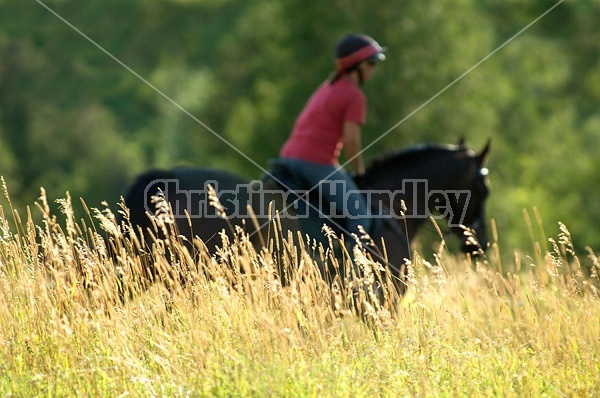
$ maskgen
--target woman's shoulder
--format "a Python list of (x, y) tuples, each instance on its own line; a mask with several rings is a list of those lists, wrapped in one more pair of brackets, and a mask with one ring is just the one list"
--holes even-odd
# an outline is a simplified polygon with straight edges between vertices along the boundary
[(339, 80), (329, 85), (331, 90), (335, 92), (340, 95), (354, 96), (358, 96), (360, 97), (364, 96), (363, 91), (353, 82), (349, 80), (345, 79), (339, 79)]

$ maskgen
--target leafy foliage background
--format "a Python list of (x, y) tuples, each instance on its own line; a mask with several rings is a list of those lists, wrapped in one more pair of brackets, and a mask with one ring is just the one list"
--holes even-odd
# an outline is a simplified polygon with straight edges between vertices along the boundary
[[(47, 0), (45, 4), (165, 95), (158, 93), (35, 1), (0, 0), (0, 173), (6, 180), (14, 206), (24, 207), (35, 202), (42, 185), (51, 197), (83, 197), (89, 206), (97, 206), (104, 200), (114, 205), (137, 174), (151, 167), (171, 167), (182, 164), (227, 168), (256, 179), (262, 172), (229, 147), (228, 141), (264, 167), (286, 139), (295, 118), (313, 89), (332, 71), (332, 45), (348, 32), (366, 32), (388, 47), (388, 59), (365, 89), (369, 100), (369, 115), (363, 138), (364, 146), (387, 134), (364, 154), (367, 160), (393, 149), (421, 142), (456, 142), (461, 136), (476, 150), (491, 137), (494, 149), (489, 163), (492, 190), (487, 215), (495, 220), (503, 248), (529, 248), (532, 234), (555, 233), (558, 220), (568, 225), (576, 248), (600, 247), (600, 221), (598, 159), (600, 120), (600, 57), (600, 1), (565, 1), (408, 119), (414, 111), (556, 3), (552, 1), (523, 2), (514, 0), (362, 1), (236, 0), (102, 1)], [(529, 229), (522, 214), (524, 210), (533, 218), (535, 208), (544, 220), (542, 228)]]

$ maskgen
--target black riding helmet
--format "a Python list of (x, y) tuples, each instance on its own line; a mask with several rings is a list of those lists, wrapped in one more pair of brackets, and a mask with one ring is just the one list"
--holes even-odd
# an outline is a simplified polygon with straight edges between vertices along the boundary
[(337, 43), (335, 48), (336, 68), (336, 73), (342, 73), (355, 67), (363, 61), (372, 61), (376, 62), (385, 60), (385, 53), (386, 49), (382, 47), (372, 38), (366, 35), (360, 34), (349, 34), (342, 39)]

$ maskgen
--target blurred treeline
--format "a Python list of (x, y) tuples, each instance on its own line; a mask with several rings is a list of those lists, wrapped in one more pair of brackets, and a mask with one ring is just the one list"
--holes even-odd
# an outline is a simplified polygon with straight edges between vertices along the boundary
[[(600, 247), (600, 221), (598, 157), (600, 125), (600, 1), (565, 1), (412, 116), (406, 117), (555, 4), (555, 1), (479, 0), (391, 1), (223, 0), (103, 1), (43, 0), (60, 18), (35, 1), (0, 0), (0, 174), (5, 177), (15, 208), (33, 204), (42, 185), (51, 197), (83, 197), (89, 206), (98, 206), (104, 199), (113, 206), (136, 174), (152, 167), (171, 167), (182, 164), (228, 168), (256, 179), (262, 172), (228, 145), (227, 141), (264, 167), (278, 152), (308, 96), (333, 68), (332, 49), (338, 38), (349, 32), (366, 32), (388, 47), (388, 58), (365, 88), (369, 101), (368, 123), (364, 130), (364, 146), (387, 134), (364, 154), (367, 161), (386, 151), (423, 142), (456, 142), (463, 136), (469, 146), (479, 150), (490, 137), (494, 146), (489, 164), (492, 189), (487, 214), (496, 221), (503, 248), (529, 248), (532, 240), (523, 213), (524, 208), (534, 221), (534, 239), (544, 239), (535, 222), (533, 208), (539, 209), (547, 236), (557, 233), (557, 220), (566, 223), (578, 248)], [(129, 68), (124, 67), (69, 26), (66, 20)], [(138, 77), (156, 86), (156, 91)]]

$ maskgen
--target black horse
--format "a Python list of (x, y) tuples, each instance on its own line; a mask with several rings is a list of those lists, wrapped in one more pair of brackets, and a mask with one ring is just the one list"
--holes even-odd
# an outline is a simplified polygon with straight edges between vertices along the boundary
[[(379, 219), (376, 230), (371, 231), (375, 242), (386, 242), (387, 265), (396, 280), (403, 280), (406, 260), (411, 258), (410, 242), (424, 223), (431, 217), (444, 217), (450, 228), (462, 241), (462, 251), (466, 253), (480, 253), (487, 245), (484, 205), (488, 193), (485, 164), (490, 147), (489, 143), (478, 153), (462, 145), (423, 145), (388, 154), (374, 161), (368, 168), (360, 184), (371, 206), (374, 217)], [(234, 225), (242, 226), (253, 237), (256, 245), (268, 244), (270, 223), (274, 209), (279, 210), (286, 230), (300, 230), (321, 242), (326, 241), (321, 230), (324, 223), (343, 232), (343, 221), (328, 214), (315, 214), (316, 201), (309, 201), (313, 206), (299, 206), (297, 197), (281, 188), (288, 185), (279, 179), (281, 169), (260, 181), (250, 181), (226, 171), (202, 168), (179, 167), (171, 170), (151, 170), (138, 177), (125, 196), (125, 204), (130, 210), (129, 221), (143, 231), (151, 230), (154, 226), (152, 219), (155, 209), (153, 199), (159, 191), (169, 203), (178, 232), (190, 241), (197, 236), (210, 248), (218, 247), (221, 242), (220, 231), (231, 234)], [(214, 195), (218, 195), (218, 205)]]

